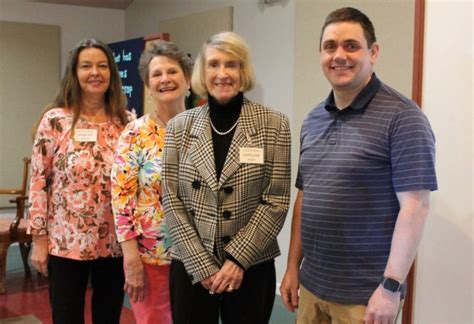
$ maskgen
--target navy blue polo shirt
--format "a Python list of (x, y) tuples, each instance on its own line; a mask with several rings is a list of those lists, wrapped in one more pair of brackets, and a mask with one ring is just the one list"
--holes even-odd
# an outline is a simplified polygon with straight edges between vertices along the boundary
[(348, 108), (339, 111), (334, 104), (333, 94), (311, 111), (302, 126), (300, 142), (300, 159), (296, 187), (304, 191), (301, 226), (301, 234), (304, 257), (300, 274), (300, 279), (303, 286), (322, 299), (345, 304), (367, 304), (370, 297), (380, 282), (388, 259), (394, 227), (400, 207), (395, 192), (438, 189), (435, 171), (435, 139), (427, 118), (414, 102), (381, 82), (374, 74), (371, 80)]

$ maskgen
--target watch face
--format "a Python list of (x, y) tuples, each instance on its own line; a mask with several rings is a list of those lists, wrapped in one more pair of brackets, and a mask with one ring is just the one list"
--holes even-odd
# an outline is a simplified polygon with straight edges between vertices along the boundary
[(383, 287), (387, 290), (391, 291), (392, 292), (397, 292), (399, 289), (401, 285), (398, 281), (391, 278), (386, 278), (388, 277), (384, 278)]

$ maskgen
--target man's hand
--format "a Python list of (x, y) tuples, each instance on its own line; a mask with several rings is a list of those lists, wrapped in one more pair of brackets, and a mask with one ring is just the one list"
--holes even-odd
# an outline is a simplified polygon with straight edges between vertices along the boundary
[(31, 259), (32, 264), (38, 272), (42, 273), (44, 276), (48, 277), (48, 259), (49, 255), (48, 250), (48, 239), (47, 235), (39, 235), (41, 236), (33, 235), (33, 246), (32, 250)]
[(280, 293), (284, 304), (289, 311), (294, 312), (298, 306), (299, 302), (298, 290), (300, 285), (299, 276), (300, 267), (303, 257), (302, 253), (301, 230), (301, 216), (304, 194), (303, 190), (299, 190), (294, 204), (292, 224), (291, 227), (291, 235), (287, 266), (287, 268), (284, 277), (280, 286)]
[(391, 324), (395, 323), (396, 317), (398, 313), (400, 305), (400, 292), (394, 293), (387, 291), (380, 285), (379, 285), (371, 297), (367, 306), (365, 315), (364, 320), (366, 324)]
[(225, 291), (229, 292), (229, 293), (240, 288), (244, 274), (244, 270), (231, 260), (226, 260), (221, 268), (215, 275), (215, 277), (210, 289), (210, 291), (214, 292), (219, 294)]
[(299, 300), (298, 292), (299, 286), (299, 269), (287, 269), (284, 276), (280, 286), (280, 293), (284, 304), (289, 311), (293, 312), (297, 309)]

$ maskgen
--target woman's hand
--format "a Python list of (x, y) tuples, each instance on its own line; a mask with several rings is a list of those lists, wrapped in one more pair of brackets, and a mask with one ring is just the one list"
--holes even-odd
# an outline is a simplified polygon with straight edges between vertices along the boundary
[(244, 270), (234, 262), (230, 260), (226, 260), (220, 270), (215, 275), (215, 277), (209, 290), (219, 294), (225, 291), (229, 292), (229, 293), (240, 288), (244, 274)]
[(33, 245), (31, 257), (31, 261), (36, 270), (42, 274), (47, 277), (48, 275), (48, 255), (49, 257), (48, 248), (48, 239), (47, 235), (33, 235)]
[(214, 294), (214, 291), (210, 289), (212, 285), (216, 275), (215, 274), (211, 275), (211, 276), (204, 279), (200, 281), (201, 285), (205, 288), (204, 289), (208, 290), (210, 294)]
[(129, 296), (133, 302), (139, 302), (143, 301), (146, 295), (146, 275), (143, 263), (140, 256), (138, 249), (137, 243), (135, 239), (131, 239), (131, 240), (123, 242), (121, 244), (124, 256), (125, 279), (124, 290)]
[(141, 259), (133, 260), (134, 261), (125, 262), (125, 278), (124, 291), (129, 295), (130, 299), (134, 302), (140, 302), (144, 300), (146, 293), (146, 276), (143, 264)]

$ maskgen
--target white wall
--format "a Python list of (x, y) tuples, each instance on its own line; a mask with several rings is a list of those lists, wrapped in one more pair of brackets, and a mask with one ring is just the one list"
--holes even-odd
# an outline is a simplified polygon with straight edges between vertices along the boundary
[(424, 64), (423, 109), (429, 118), (437, 138), (437, 171), (440, 190), (432, 194), (431, 209), (418, 258), (418, 269), (415, 302), (415, 323), (473, 323), (474, 317), (473, 290), (473, 221), (474, 213), (473, 173), (474, 167), (473, 160), (473, 60), (473, 4), (470, 0), (442, 1), (427, 0), (426, 9), (425, 50)]
[[(173, 18), (213, 9), (229, 6), (233, 6), (233, 31), (245, 38), (249, 45), (256, 72), (257, 82), (256, 88), (248, 94), (249, 98), (283, 112), (289, 116), (291, 123), (293, 118), (294, 38), (294, 0), (284, 0), (271, 5), (265, 5), (259, 0), (207, 0), (199, 1), (177, 0), (172, 1), (162, 0), (151, 1), (143, 0), (135, 0), (127, 10), (125, 19), (126, 38), (132, 38), (160, 32), (168, 32), (160, 29), (159, 24), (160, 20)], [(279, 282), (286, 267), (286, 261), (289, 238), (289, 215), (286, 226), (279, 237), (282, 256), (277, 259), (277, 278)], [(299, 130), (293, 126), (292, 133), (297, 134)], [(173, 35), (169, 36), (173, 41)]]
[(21, 22), (54, 25), (60, 26), (61, 30), (61, 71), (63, 71), (68, 55), (70, 49), (80, 40), (87, 37), (92, 37), (97, 38), (107, 43), (123, 40), (125, 29), (125, 12), (121, 10), (106, 9), (63, 5), (58, 5), (45, 3), (29, 2), (22, 0), (0, 0), (0, 20), (14, 22)]
[[(0, 46), (1, 50), (0, 61), (0, 169), (0, 183), (2, 188), (20, 188), (23, 174), (22, 162), (23, 158), (30, 155), (32, 145), (31, 130), (44, 106), (48, 103), (55, 94), (60, 78), (60, 27), (50, 25), (0, 21)], [(14, 205), (8, 201), (14, 197), (4, 195), (0, 197), (0, 207), (13, 207)], [(34, 64), (24, 64), (30, 61)]]

